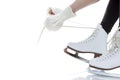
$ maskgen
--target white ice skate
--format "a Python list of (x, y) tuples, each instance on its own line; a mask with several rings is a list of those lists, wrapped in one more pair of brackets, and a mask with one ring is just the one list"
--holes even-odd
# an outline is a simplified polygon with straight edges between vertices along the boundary
[[(100, 75), (111, 76), (116, 77), (120, 77), (120, 74), (111, 73), (107, 73), (104, 71), (113, 70), (119, 67), (120, 67), (120, 33), (119, 29), (118, 29), (112, 39), (111, 46), (107, 54), (105, 54), (97, 58), (90, 60), (89, 64), (90, 64), (89, 72)], [(91, 70), (94, 69), (96, 70)]]
[[(86, 59), (79, 56), (77, 55), (80, 53), (92, 53), (96, 55), (93, 57), (98, 57), (104, 53), (108, 52), (107, 51), (107, 37), (108, 37), (106, 32), (105, 31), (102, 27), (103, 26), (99, 25), (98, 26), (91, 36), (86, 39), (86, 40), (79, 42), (73, 42), (72, 44), (72, 42), (68, 44), (64, 51), (68, 54), (85, 62), (89, 63), (89, 60)], [(75, 52), (75, 54), (74, 54), (71, 52), (69, 51), (71, 50)]]

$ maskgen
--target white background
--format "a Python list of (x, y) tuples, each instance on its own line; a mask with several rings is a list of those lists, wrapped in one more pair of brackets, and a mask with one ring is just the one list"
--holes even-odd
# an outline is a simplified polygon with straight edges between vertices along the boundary
[[(85, 73), (85, 71), (88, 66), (88, 65), (67, 55), (63, 52), (63, 50), (66, 46), (68, 42), (75, 41), (79, 41), (84, 39), (89, 36), (92, 32), (94, 30), (90, 29), (70, 28), (66, 28), (62, 27), (59, 31), (55, 32), (51, 32), (47, 30), (45, 30), (39, 43), (37, 43), (40, 33), (43, 27), (43, 23), (46, 17), (46, 11), (48, 7), (57, 7), (63, 9), (69, 5), (75, 0), (1, 0), (0, 3), (0, 80), (68, 80), (72, 79), (74, 76), (81, 75), (77, 77), (86, 77), (88, 73)], [(77, 12), (77, 16), (76, 17), (71, 19), (71, 21), (72, 21), (80, 23), (79, 27), (87, 26), (85, 27), (93, 27), (95, 28), (97, 24), (101, 22), (103, 16), (107, 5), (108, 0), (102, 0), (97, 3), (88, 7)], [(69, 21), (64, 24), (68, 25), (73, 25)]]

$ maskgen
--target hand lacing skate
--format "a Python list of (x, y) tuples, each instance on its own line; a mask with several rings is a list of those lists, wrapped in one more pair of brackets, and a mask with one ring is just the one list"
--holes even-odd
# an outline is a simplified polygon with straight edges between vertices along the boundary
[[(91, 29), (97, 29), (95, 28), (94, 28), (88, 25), (82, 24), (71, 20), (67, 20), (72, 23), (78, 24), (82, 27), (76, 26), (70, 26), (64, 25), (61, 27), (73, 28), (77, 28), (82, 29), (80, 28)], [(47, 14), (48, 16), (52, 16), (58, 14), (63, 11), (62, 9), (49, 7), (47, 10)], [(44, 26), (41, 31), (37, 42), (38, 44), (40, 42), (42, 35), (45, 30), (46, 27)], [(50, 13), (50, 10), (52, 10), (52, 13)], [(86, 27), (87, 26), (89, 27)]]

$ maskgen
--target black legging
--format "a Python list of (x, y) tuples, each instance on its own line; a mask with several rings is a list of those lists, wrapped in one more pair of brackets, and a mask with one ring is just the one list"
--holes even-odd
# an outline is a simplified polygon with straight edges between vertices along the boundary
[(120, 0), (119, 1), (119, 28), (120, 26)]
[[(118, 0), (110, 0), (107, 7), (105, 14), (101, 23), (102, 26), (105, 31), (109, 34), (109, 33), (117, 20), (118, 19), (120, 10), (119, 11), (120, 4), (119, 6), (120, 1)], [(120, 20), (119, 23), (120, 25)]]

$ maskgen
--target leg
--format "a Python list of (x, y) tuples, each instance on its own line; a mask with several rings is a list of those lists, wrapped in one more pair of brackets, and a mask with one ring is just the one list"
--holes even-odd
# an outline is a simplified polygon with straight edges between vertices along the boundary
[(119, 1), (119, 28), (120, 26), (120, 0)]
[[(99, 1), (100, 0), (75, 0), (70, 6), (72, 10), (74, 13), (83, 8), (87, 6), (95, 3)], [(51, 15), (55, 15), (54, 10), (50, 9), (48, 13)]]
[(100, 0), (77, 0), (70, 5), (74, 13), (75, 12), (76, 12), (81, 9), (89, 5), (99, 1)]
[(117, 20), (119, 15), (119, 0), (110, 0), (107, 8), (105, 14), (101, 23), (101, 24), (106, 32), (109, 33), (111, 30), (113, 26)]

